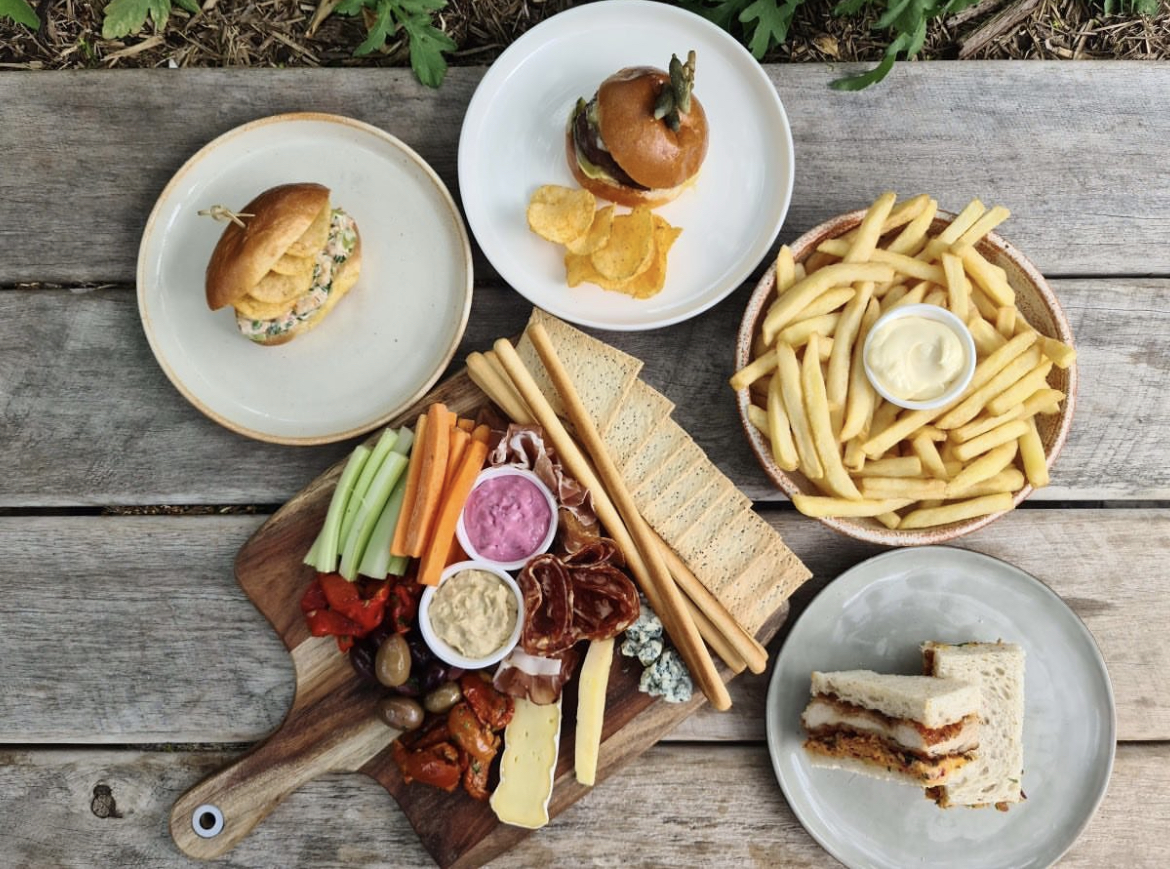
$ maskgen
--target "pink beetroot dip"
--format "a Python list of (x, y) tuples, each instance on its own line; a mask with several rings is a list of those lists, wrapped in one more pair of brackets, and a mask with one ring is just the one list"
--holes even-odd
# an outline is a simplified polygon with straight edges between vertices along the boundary
[(543, 543), (552, 520), (551, 512), (545, 495), (535, 484), (521, 476), (508, 474), (490, 478), (477, 485), (469, 497), (463, 509), (463, 523), (468, 540), (481, 557), (504, 563), (518, 561), (536, 553)]

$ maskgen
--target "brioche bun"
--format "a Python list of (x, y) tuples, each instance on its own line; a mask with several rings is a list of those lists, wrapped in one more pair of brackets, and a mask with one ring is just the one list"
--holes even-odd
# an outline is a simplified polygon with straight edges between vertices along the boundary
[(706, 155), (708, 143), (707, 120), (701, 103), (692, 95), (690, 111), (680, 114), (679, 131), (672, 131), (666, 123), (654, 117), (655, 103), (662, 88), (669, 85), (669, 74), (653, 67), (634, 67), (621, 70), (604, 81), (597, 93), (600, 132), (608, 150), (620, 167), (637, 183), (651, 189), (679, 187), (696, 175)]
[(595, 178), (586, 174), (576, 157), (576, 150), (572, 133), (566, 133), (566, 155), (571, 172), (578, 184), (600, 198), (631, 208), (642, 206), (653, 208), (670, 202), (693, 184), (697, 175), (674, 187), (643, 190), (602, 178)]
[[(351, 218), (331, 208), (329, 188), (313, 182), (279, 185), (261, 193), (239, 211), (241, 223), (230, 222), (219, 239), (207, 267), (205, 285), (207, 304), (213, 311), (230, 305), (236, 309), (238, 327), (250, 340), (268, 346), (284, 344), (318, 324), (358, 280), (361, 264), (360, 236)], [(318, 257), (330, 247), (334, 232), (342, 234), (346, 251), (352, 231), (353, 249), (329, 273), (327, 260), (320, 267), (328, 283), (317, 285)], [(327, 288), (323, 303), (321, 286)], [(274, 319), (280, 323), (264, 325)]]

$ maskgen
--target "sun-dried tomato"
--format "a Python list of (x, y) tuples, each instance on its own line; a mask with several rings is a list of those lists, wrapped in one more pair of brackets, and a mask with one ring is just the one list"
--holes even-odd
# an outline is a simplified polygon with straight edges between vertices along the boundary
[(443, 742), (429, 748), (411, 751), (402, 745), (400, 739), (392, 742), (392, 755), (407, 784), (416, 781), (437, 787), (449, 792), (454, 791), (460, 782), (462, 771), (458, 750), (448, 742)]
[(475, 673), (467, 673), (460, 678), (460, 687), (465, 699), (480, 722), (494, 731), (502, 730), (510, 721), (514, 713), (514, 702), (512, 698), (498, 691), (488, 682)]

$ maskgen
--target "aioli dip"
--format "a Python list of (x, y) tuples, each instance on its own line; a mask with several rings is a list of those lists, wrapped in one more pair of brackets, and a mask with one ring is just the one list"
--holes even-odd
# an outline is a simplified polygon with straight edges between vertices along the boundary
[(877, 329), (867, 349), (865, 360), (871, 372), (891, 396), (908, 401), (929, 401), (945, 394), (963, 372), (966, 356), (962, 341), (946, 323), (924, 317), (907, 316), (889, 320)]
[(488, 656), (502, 648), (511, 637), (518, 618), (518, 605), (515, 594), (500, 578), (485, 570), (467, 569), (454, 574), (438, 586), (429, 607), (429, 620), (435, 635), (462, 656), (477, 660)]
[(463, 525), (468, 541), (481, 558), (506, 564), (522, 560), (537, 553), (547, 536), (553, 517), (545, 494), (530, 480), (516, 474), (506, 474), (485, 479), (473, 489), (463, 509)]

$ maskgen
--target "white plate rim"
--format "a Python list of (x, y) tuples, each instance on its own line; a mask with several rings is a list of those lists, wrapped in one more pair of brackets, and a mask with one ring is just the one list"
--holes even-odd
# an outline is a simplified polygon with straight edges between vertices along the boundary
[[(314, 446), (345, 440), (368, 432), (384, 424), (415, 403), (432, 388), (449, 365), (465, 332), (471, 308), (474, 284), (473, 259), (468, 231), (450, 191), (431, 166), (415, 151), (391, 133), (366, 122), (340, 115), (322, 112), (288, 112), (257, 118), (226, 131), (203, 146), (178, 169), (158, 196), (146, 223), (139, 246), (136, 271), (138, 311), (152, 354), (168, 379), (190, 404), (206, 416), (229, 430), (259, 441), (292, 446)], [(241, 424), (205, 404), (178, 376), (168, 363), (152, 326), (147, 297), (149, 264), (148, 249), (161, 215), (183, 180), (198, 164), (232, 140), (268, 126), (303, 122), (335, 123), (368, 134), (401, 151), (433, 185), (447, 208), (463, 254), (463, 267), (465, 275), (462, 310), (450, 341), (434, 371), (409, 397), (395, 406), (356, 426), (319, 435), (293, 436), (272, 433)]]
[(637, 323), (619, 322), (580, 316), (526, 290), (522, 281), (511, 280), (489, 248), (479, 241), (481, 234), (475, 230), (481, 219), (474, 199), (469, 200), (461, 182), (462, 201), (468, 224), (484, 255), (504, 281), (533, 304), (567, 321), (583, 326), (614, 331), (648, 331), (680, 323), (699, 315), (725, 300), (750, 277), (774, 244), (787, 217), (795, 185), (795, 149), (791, 126), (778, 92), (761, 65), (741, 43), (717, 25), (680, 7), (644, 0), (601, 0), (557, 13), (529, 30), (504, 51), (491, 66), (476, 88), (468, 105), (461, 129), (458, 152), (458, 171), (460, 179), (474, 173), (472, 139), (478, 123), (481, 128), (486, 114), (482, 107), (522, 64), (524, 60), (555, 29), (569, 26), (579, 19), (605, 14), (618, 5), (677, 19), (708, 33), (750, 62), (750, 72), (771, 96), (766, 109), (775, 111), (784, 135), (783, 197), (775, 197), (779, 205), (776, 221), (758, 258), (744, 254), (742, 264), (712, 297), (672, 315)]
[(842, 852), (835, 837), (825, 834), (819, 825), (809, 823), (802, 810), (800, 801), (790, 795), (791, 784), (786, 777), (780, 759), (780, 686), (785, 673), (783, 663), (792, 638), (799, 637), (802, 624), (823, 615), (817, 609), (818, 601), (823, 608), (830, 595), (846, 590), (837, 583), (843, 583), (855, 595), (870, 584), (882, 580), (878, 573), (866, 580), (865, 575), (877, 563), (921, 559), (932, 554), (944, 558), (967, 559), (988, 564), (1033, 586), (1069, 623), (1089, 652), (1108, 701), (1108, 725), (1104, 734), (1109, 749), (1103, 765), (1102, 786), (1094, 796), (1088, 810), (1075, 826), (1074, 830), (1048, 865), (1057, 863), (1079, 839), (1096, 814), (1107, 792), (1115, 763), (1117, 730), (1116, 704), (1108, 669), (1095, 638), (1077, 614), (1046, 584), (1026, 571), (1002, 559), (978, 551), (942, 545), (899, 548), (880, 553), (862, 561), (835, 577), (816, 595), (793, 624), (776, 659), (765, 703), (766, 739), (772, 768), (790, 809), (807, 833), (833, 857), (850, 868), (866, 865), (850, 861), (849, 855)]

